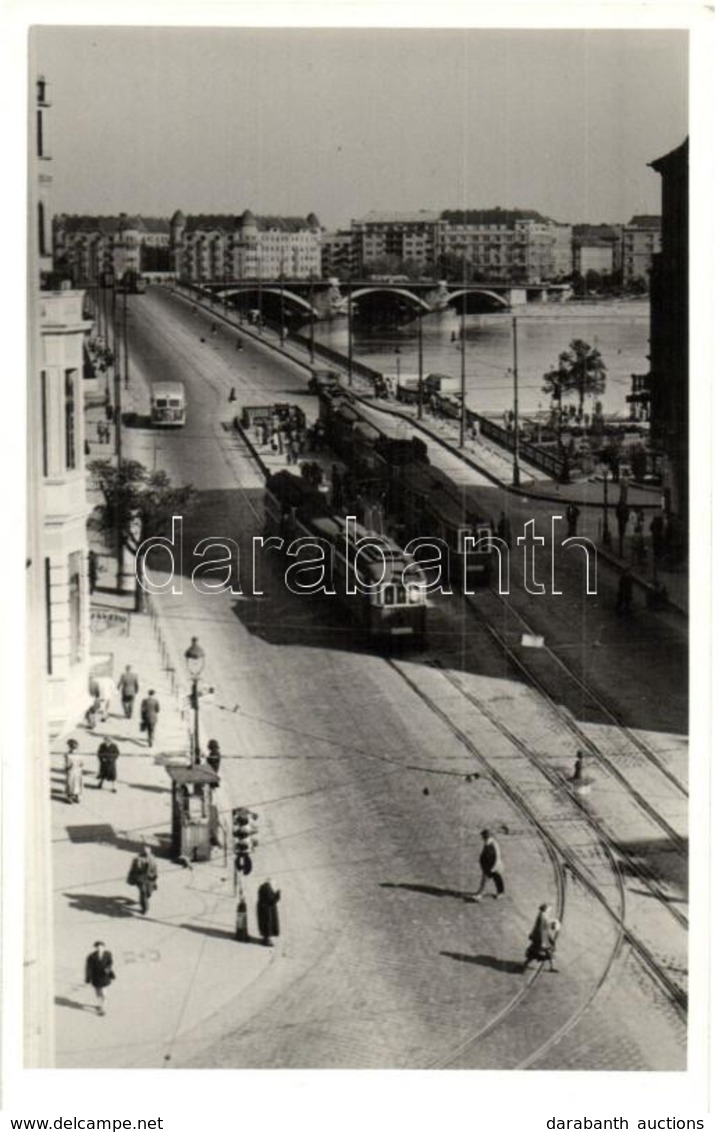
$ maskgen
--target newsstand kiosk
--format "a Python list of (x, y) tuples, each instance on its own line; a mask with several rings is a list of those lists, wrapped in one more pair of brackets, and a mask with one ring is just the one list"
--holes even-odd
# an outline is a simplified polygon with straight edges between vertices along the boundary
[(182, 858), (189, 862), (209, 861), (212, 847), (218, 842), (218, 811), (212, 800), (213, 790), (220, 782), (219, 776), (205, 766), (166, 766), (172, 785), (172, 855), (175, 859)]

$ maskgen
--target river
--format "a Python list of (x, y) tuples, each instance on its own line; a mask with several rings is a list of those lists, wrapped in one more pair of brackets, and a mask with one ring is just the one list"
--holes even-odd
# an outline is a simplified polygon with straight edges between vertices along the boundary
[[(601, 397), (606, 413), (629, 414), (625, 397), (631, 390), (631, 375), (649, 372), (649, 301), (645, 300), (560, 304), (536, 304), (499, 314), (467, 315), (465, 322), (465, 378), (468, 406), (482, 413), (499, 414), (513, 406), (513, 316), (517, 318), (519, 398), (521, 412), (530, 413), (549, 409), (550, 399), (542, 390), (543, 374), (556, 366), (559, 354), (575, 338), (582, 338), (601, 352), (607, 371), (605, 394)], [(398, 366), (402, 376), (418, 374), (418, 325), (414, 322), (395, 329), (375, 331), (353, 324), (353, 358), (396, 378)], [(461, 370), (460, 316), (450, 310), (425, 316), (422, 322), (423, 373), (440, 372), (459, 377)], [(315, 324), (316, 340), (347, 354), (347, 319)]]

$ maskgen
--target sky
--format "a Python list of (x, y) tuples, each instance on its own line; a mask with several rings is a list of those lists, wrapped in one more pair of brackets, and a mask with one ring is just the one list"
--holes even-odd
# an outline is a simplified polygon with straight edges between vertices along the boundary
[(660, 212), (660, 178), (647, 164), (681, 143), (688, 131), (688, 32), (676, 29), (600, 30), (455, 29), (87, 27), (36, 26), (30, 34), (30, 75), (44, 74), (52, 107), (47, 127), (55, 212), (169, 216), (175, 211), (305, 215), (314, 211), (325, 228), (344, 227), (369, 212), (491, 206), (530, 208), (561, 222), (626, 222), (633, 214)]

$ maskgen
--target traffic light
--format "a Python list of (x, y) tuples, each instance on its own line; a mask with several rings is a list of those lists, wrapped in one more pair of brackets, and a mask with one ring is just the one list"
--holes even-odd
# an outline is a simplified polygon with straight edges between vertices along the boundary
[(232, 809), (232, 827), (234, 851), (235, 869), (248, 876), (252, 870), (252, 852), (258, 846), (256, 822), (258, 818), (257, 814), (250, 812), (245, 806)]

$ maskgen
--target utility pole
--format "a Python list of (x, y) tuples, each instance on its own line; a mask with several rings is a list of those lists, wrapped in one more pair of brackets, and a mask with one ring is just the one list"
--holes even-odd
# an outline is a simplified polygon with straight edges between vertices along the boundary
[(353, 352), (352, 329), (352, 290), (350, 284), (348, 287), (348, 384), (352, 387), (353, 379), (352, 369), (353, 365)]
[(309, 293), (310, 301), (310, 355), (311, 365), (315, 360), (315, 323), (314, 300), (313, 273), (311, 270), (310, 279), (310, 289)]
[(513, 486), (518, 487), (520, 483), (519, 450), (519, 415), (518, 392), (518, 352), (517, 329), (517, 318), (513, 317), (512, 323), (513, 327), (513, 368), (514, 390), (514, 448), (513, 471)]
[(460, 333), (461, 339), (460, 389), (461, 393), (460, 425), (459, 438), (459, 447), (463, 448), (465, 444), (466, 426), (466, 343), (465, 324), (466, 292), (462, 293), (462, 310), (461, 329)]
[(423, 345), (422, 322), (422, 314), (418, 314), (418, 419), (422, 420), (423, 414)]
[(128, 391), (129, 385), (129, 365), (128, 342), (127, 325), (128, 321), (127, 306), (127, 291), (125, 287), (123, 294), (123, 340), (124, 362), (124, 386)]
[[(111, 281), (112, 293), (112, 307), (113, 319), (112, 334), (114, 350), (113, 368), (114, 372), (114, 405), (113, 409), (115, 433), (115, 449), (118, 478), (121, 474), (122, 462), (122, 447), (121, 426), (122, 422), (121, 405), (121, 372), (116, 347), (117, 337), (116, 314), (116, 280), (113, 273), (105, 276), (105, 292), (107, 282)], [(116, 513), (116, 529), (117, 591), (123, 592), (123, 559), (124, 543), (123, 530), (124, 518), (121, 507), (118, 501)], [(116, 495), (119, 502), (120, 493)]]

